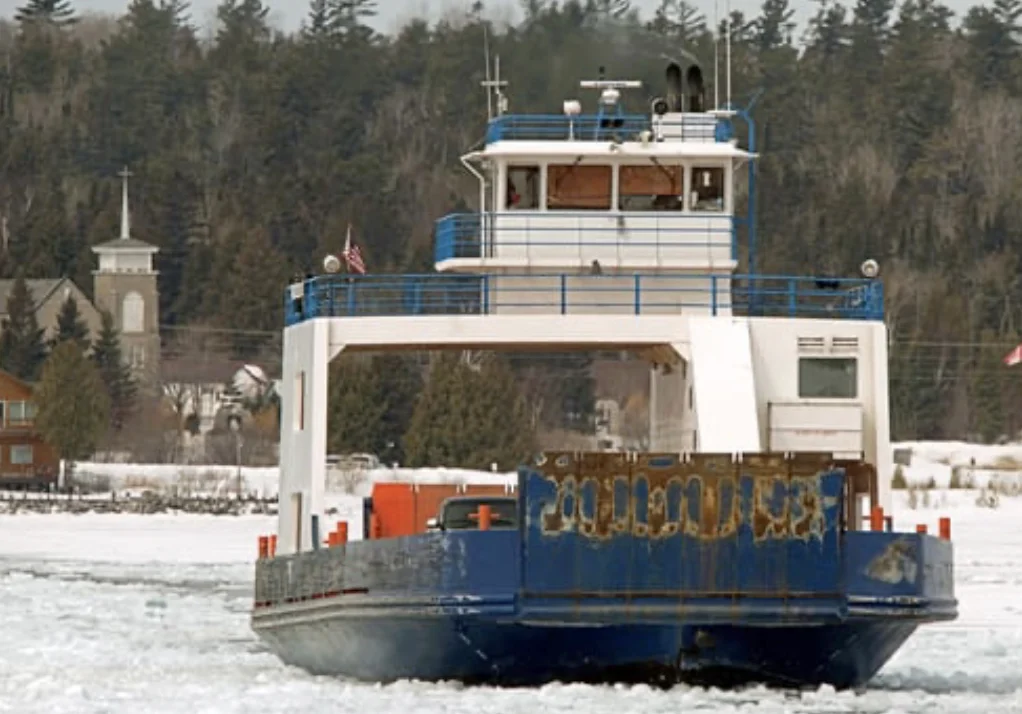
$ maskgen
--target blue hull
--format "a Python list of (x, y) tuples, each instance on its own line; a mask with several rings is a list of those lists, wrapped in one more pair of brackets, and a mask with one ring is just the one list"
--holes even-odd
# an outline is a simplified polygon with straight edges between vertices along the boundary
[(734, 463), (729, 456), (700, 456), (691, 461), (649, 456), (632, 465), (611, 454), (577, 463), (564, 456), (541, 473), (524, 469), (519, 478), (519, 528), (510, 530), (458, 531), (354, 542), (341, 546), (258, 561), (252, 627), (282, 660), (313, 672), (381, 682), (414, 679), (529, 686), (554, 681), (736, 684), (758, 682), (787, 686), (859, 687), (869, 681), (921, 624), (955, 618), (952, 543), (925, 534), (849, 531), (844, 525), (845, 476), (815, 456), (790, 459), (769, 455)]
[(321, 620), (274, 630), (260, 630), (261, 637), (283, 661), (316, 674), (343, 676), (376, 683), (410, 679), (431, 681), (454, 680), (470, 684), (533, 686), (554, 681), (596, 683), (623, 682), (667, 686), (681, 682), (711, 686), (733, 686), (756, 682), (785, 687), (831, 685), (839, 689), (860, 687), (870, 680), (916, 629), (916, 623), (865, 622), (813, 627), (670, 626), (666, 625), (553, 626), (459, 619), (424, 618), (403, 620)]

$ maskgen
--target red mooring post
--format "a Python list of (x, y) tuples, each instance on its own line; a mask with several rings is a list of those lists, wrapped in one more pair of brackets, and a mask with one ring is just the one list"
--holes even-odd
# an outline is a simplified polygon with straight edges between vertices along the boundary
[(871, 531), (884, 531), (884, 519), (883, 508), (879, 506), (874, 506), (871, 511), (870, 526)]
[(948, 517), (941, 517), (939, 520), (939, 538), (946, 540), (951, 540), (951, 519)]
[(491, 508), (487, 505), (480, 505), (478, 508), (478, 524), (479, 530), (489, 530), (491, 523)]

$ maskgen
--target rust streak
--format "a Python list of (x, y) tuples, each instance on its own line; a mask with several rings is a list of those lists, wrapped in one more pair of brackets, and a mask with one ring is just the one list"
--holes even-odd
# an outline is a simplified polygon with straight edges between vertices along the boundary
[(839, 498), (823, 498), (823, 478), (833, 463), (825, 454), (799, 454), (789, 458), (775, 454), (752, 455), (735, 464), (729, 455), (702, 454), (685, 461), (674, 455), (641, 455), (636, 458), (621, 454), (595, 453), (557, 453), (544, 456), (542, 474), (554, 493), (541, 512), (541, 532), (546, 535), (576, 532), (588, 539), (605, 540), (621, 535), (657, 540), (681, 534), (704, 541), (737, 538), (743, 523), (751, 529), (754, 542), (779, 539), (822, 540), (828, 528), (837, 526), (827, 521), (827, 509), (838, 504)]

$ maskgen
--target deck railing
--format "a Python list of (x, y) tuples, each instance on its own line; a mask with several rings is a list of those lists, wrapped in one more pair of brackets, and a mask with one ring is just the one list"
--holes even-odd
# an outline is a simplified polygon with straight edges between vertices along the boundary
[(414, 275), (323, 275), (290, 286), (285, 295), (286, 325), (317, 317), (362, 317), (445, 315), (536, 314), (726, 314), (837, 319), (883, 320), (883, 284), (874, 280), (775, 276), (558, 274), (492, 275), (438, 273)]
[(659, 119), (655, 121), (650, 116), (641, 114), (611, 115), (581, 115), (572, 117), (553, 114), (538, 114), (534, 115), (505, 115), (492, 120), (487, 128), (486, 143), (492, 143), (504, 140), (533, 141), (568, 140), (603, 141), (635, 139), (641, 132), (649, 131), (654, 140), (658, 135), (674, 140), (708, 142), (725, 142), (731, 139), (733, 134), (730, 124), (710, 114), (687, 114), (681, 119)]
[(711, 263), (736, 257), (736, 219), (728, 214), (715, 212), (691, 213), (646, 211), (630, 213), (538, 211), (507, 211), (490, 213), (466, 213), (450, 214), (437, 221), (435, 233), (435, 263), (461, 258), (478, 259), (581, 259), (642, 260), (654, 265), (673, 260), (701, 261)]

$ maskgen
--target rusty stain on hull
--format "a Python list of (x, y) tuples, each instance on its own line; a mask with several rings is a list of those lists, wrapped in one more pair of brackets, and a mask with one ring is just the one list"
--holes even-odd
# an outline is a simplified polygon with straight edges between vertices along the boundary
[(915, 543), (909, 539), (903, 538), (891, 543), (866, 566), (865, 573), (868, 577), (878, 581), (893, 585), (903, 582), (915, 584), (918, 576), (919, 567), (918, 556)]
[(603, 541), (624, 534), (656, 541), (679, 534), (705, 541), (732, 538), (744, 524), (751, 529), (754, 541), (794, 539), (806, 542), (823, 539), (828, 524), (825, 510), (838, 504), (835, 498), (822, 495), (821, 479), (835, 467), (831, 457), (821, 454), (758, 454), (736, 461), (731, 455), (699, 454), (685, 458), (676, 454), (647, 454), (634, 457), (624, 454), (558, 452), (544, 455), (537, 464), (544, 479), (554, 488), (555, 497), (543, 506), (541, 532), (545, 536), (577, 532), (588, 538)]

